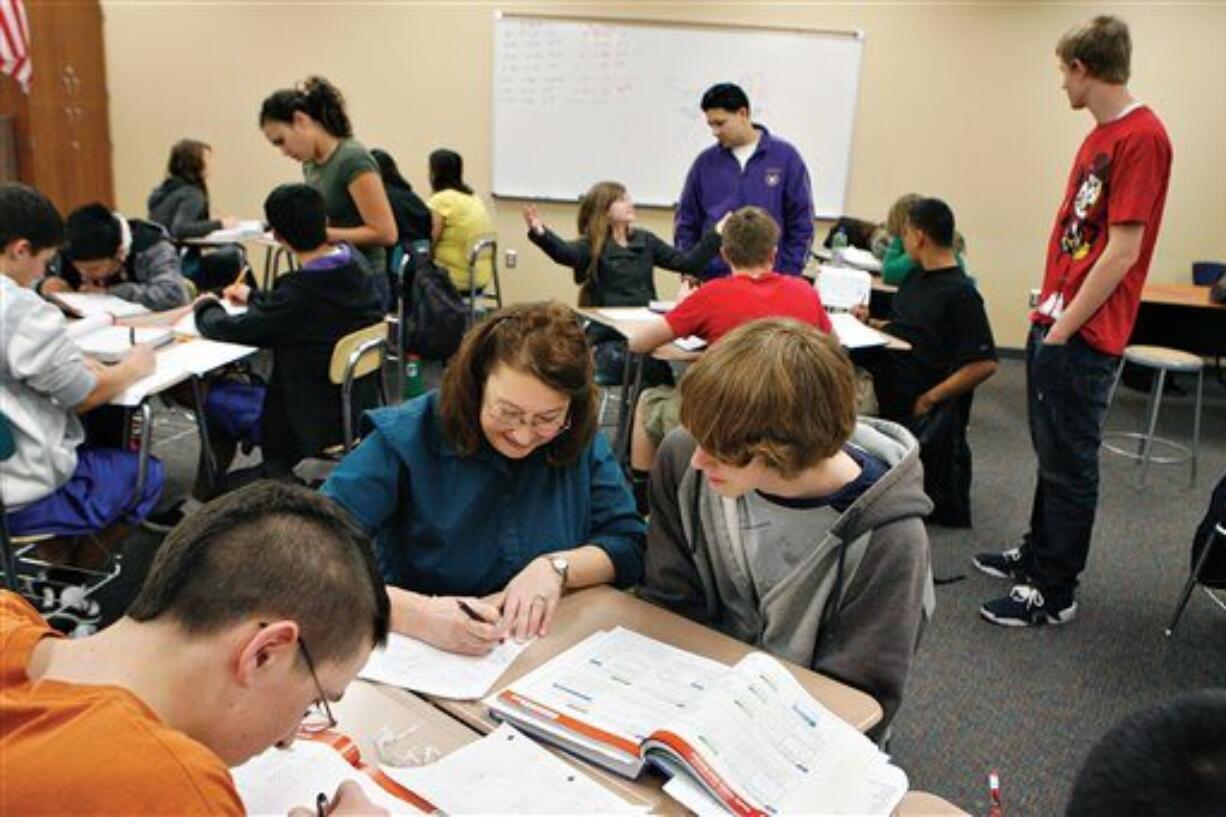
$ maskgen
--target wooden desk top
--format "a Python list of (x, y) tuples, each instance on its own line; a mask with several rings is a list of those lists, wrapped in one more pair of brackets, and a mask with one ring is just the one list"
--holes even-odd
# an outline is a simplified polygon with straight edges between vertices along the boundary
[(1201, 286), (1189, 283), (1146, 283), (1143, 289), (1141, 299), (1142, 303), (1186, 307), (1196, 307), (1226, 311), (1226, 304), (1215, 304), (1209, 300), (1210, 286)]
[[(562, 599), (548, 636), (535, 642), (521, 654), (498, 681), (495, 688), (502, 688), (595, 632), (622, 626), (658, 640), (731, 665), (754, 649), (748, 645), (642, 600), (628, 593), (600, 585), (569, 594)], [(784, 662), (807, 691), (838, 716), (863, 732), (878, 723), (883, 715), (880, 705), (869, 695), (803, 667)], [(489, 732), (496, 724), (481, 703), (435, 699), (437, 705), (478, 731)]]
[[(374, 738), (385, 725), (394, 733), (411, 733), (404, 739), (409, 747), (420, 750), (423, 760), (427, 748), (433, 748), (441, 757), (479, 738), (480, 734), (413, 693), (380, 684), (359, 680), (351, 684), (341, 701), (332, 706), (340, 724), (337, 729), (357, 742), (363, 761), (375, 766), (379, 761)], [(631, 802), (647, 804), (656, 814), (685, 814), (685, 810), (660, 790), (664, 781), (657, 773), (644, 775), (638, 782), (625, 780), (558, 750), (550, 748), (554, 753), (616, 794)], [(959, 817), (965, 813), (941, 798), (924, 792), (907, 793), (895, 813), (896, 817)]]
[[(586, 307), (575, 310), (581, 315), (597, 323), (610, 327), (624, 336), (628, 336), (628, 328), (643, 321), (629, 321), (619, 316), (639, 313), (647, 307)], [(696, 360), (701, 356), (701, 350), (692, 352), (684, 350), (670, 342), (659, 347), (653, 351), (652, 357), (663, 360), (688, 362)], [(876, 330), (888, 339), (885, 348), (897, 351), (911, 350), (911, 344), (882, 330)], [(897, 288), (882, 283), (887, 291), (893, 291)]]

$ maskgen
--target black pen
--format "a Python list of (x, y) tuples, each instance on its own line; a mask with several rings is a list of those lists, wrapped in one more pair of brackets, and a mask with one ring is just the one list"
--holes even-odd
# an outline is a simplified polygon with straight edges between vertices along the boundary
[(136, 341), (135, 331), (135, 327), (131, 326), (129, 328), (129, 334), (130, 346), (134, 346)]
[(327, 817), (328, 811), (329, 799), (326, 794), (321, 792), (317, 794), (316, 803), (318, 817)]
[(471, 619), (477, 622), (484, 623), (488, 623), (477, 611), (463, 600), (461, 599), (457, 599), (457, 603), (460, 609)]

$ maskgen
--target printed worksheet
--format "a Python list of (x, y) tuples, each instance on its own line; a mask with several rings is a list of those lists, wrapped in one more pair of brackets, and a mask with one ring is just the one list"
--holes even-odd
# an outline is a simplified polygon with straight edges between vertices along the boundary
[(383, 772), (448, 814), (641, 814), (648, 810), (648, 806), (632, 804), (618, 797), (584, 773), (548, 751), (511, 726), (504, 724), (493, 732), (431, 764), (412, 768), (383, 767)]
[(468, 656), (445, 651), (415, 639), (397, 634), (390, 634), (386, 648), (373, 651), (367, 664), (359, 673), (360, 677), (429, 695), (460, 700), (478, 699), (486, 695), (513, 661), (531, 642), (518, 643), (510, 637), (484, 656)]
[(315, 812), (317, 795), (322, 793), (331, 798), (341, 783), (347, 780), (356, 781), (370, 800), (395, 815), (420, 813), (410, 805), (391, 795), (349, 764), (336, 750), (325, 744), (299, 739), (287, 749), (271, 748), (230, 771), (248, 815), (285, 815), (294, 807), (303, 806)]

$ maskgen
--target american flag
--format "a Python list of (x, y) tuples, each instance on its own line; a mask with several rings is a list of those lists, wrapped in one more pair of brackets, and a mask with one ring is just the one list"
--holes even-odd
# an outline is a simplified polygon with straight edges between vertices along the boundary
[(12, 75), (21, 86), (23, 91), (28, 94), (32, 75), (32, 68), (29, 51), (29, 30), (22, 0), (0, 0), (0, 73)]

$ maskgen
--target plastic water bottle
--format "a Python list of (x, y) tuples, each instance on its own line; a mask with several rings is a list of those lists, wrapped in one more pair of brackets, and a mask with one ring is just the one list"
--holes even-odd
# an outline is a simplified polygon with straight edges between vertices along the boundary
[(848, 238), (844, 229), (840, 227), (834, 235), (831, 242), (832, 258), (832, 264), (837, 267), (841, 267), (845, 265), (844, 256), (844, 252), (848, 246)]
[(408, 400), (419, 396), (425, 392), (422, 370), (422, 362), (420, 357), (416, 355), (408, 355), (405, 367), (405, 373), (403, 391), (403, 399)]

